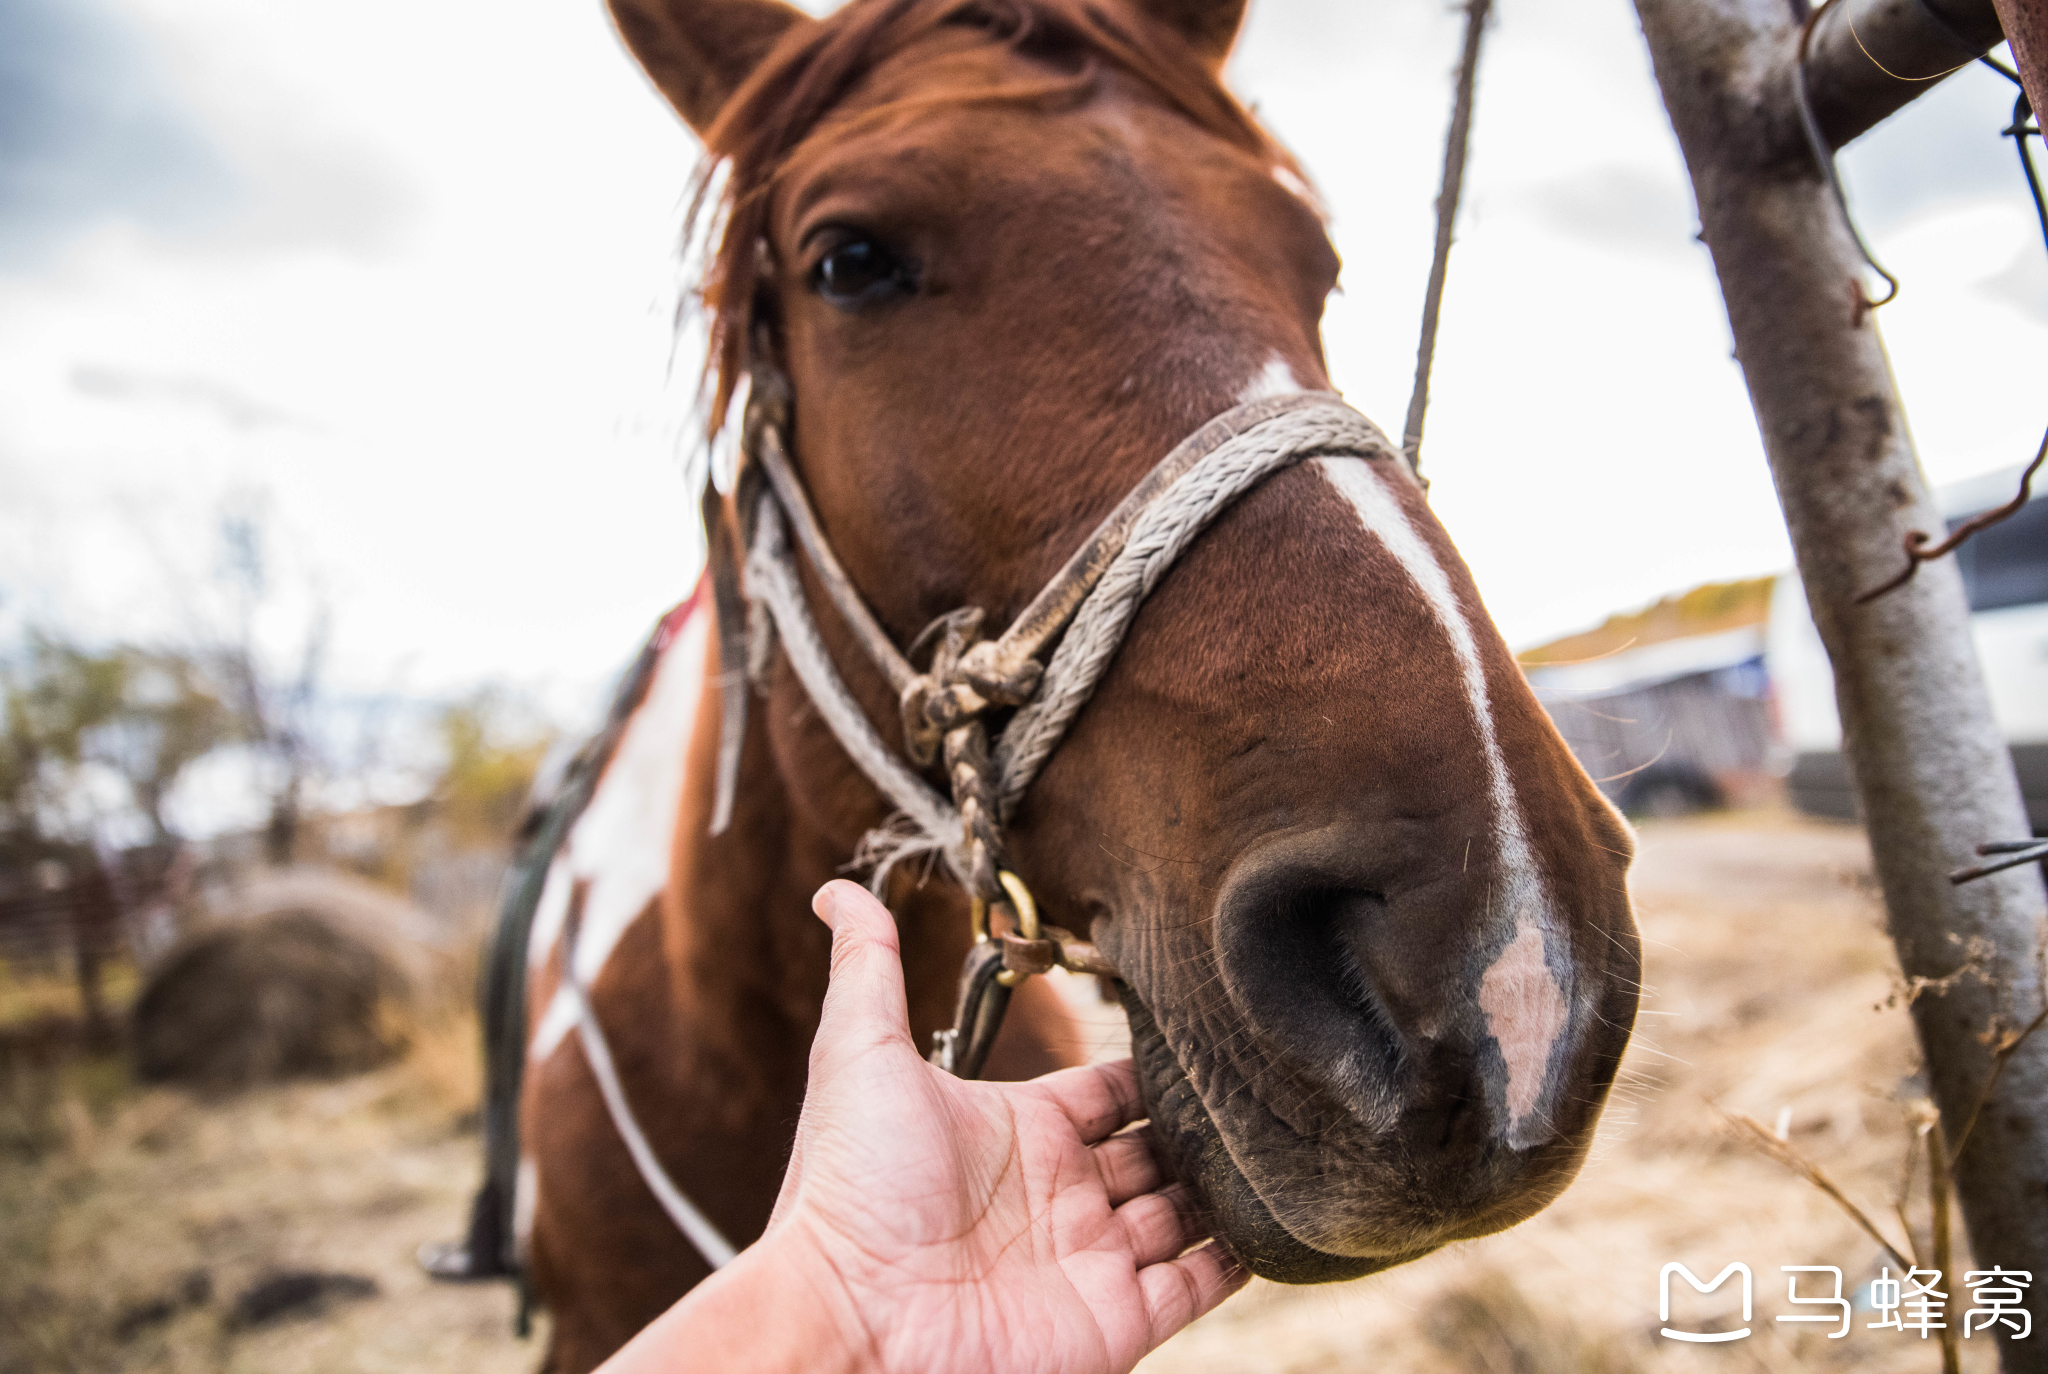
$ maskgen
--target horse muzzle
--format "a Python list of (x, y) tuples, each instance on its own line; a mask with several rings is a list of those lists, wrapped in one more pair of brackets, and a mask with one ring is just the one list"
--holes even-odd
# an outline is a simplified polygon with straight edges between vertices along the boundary
[(1182, 1178), (1200, 1189), (1223, 1236), (1257, 1273), (1286, 1282), (1314, 1282), (1363, 1274), (1414, 1258), (1451, 1240), (1492, 1233), (1532, 1214), (1561, 1193), (1581, 1162), (1632, 1021), (1633, 982), (1616, 970), (1583, 967), (1541, 908), (1467, 871), (1418, 879), (1365, 858), (1383, 850), (1332, 828), (1262, 841), (1233, 864), (1213, 902), (1214, 979), (1193, 993), (1146, 989), (1148, 969), (1127, 967), (1126, 1009), (1154, 1124)]

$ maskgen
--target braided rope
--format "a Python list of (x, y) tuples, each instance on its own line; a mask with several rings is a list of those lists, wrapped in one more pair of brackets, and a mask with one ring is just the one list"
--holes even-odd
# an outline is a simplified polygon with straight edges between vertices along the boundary
[[(879, 736), (838, 673), (823, 643), (800, 584), (783, 512), (773, 495), (764, 491), (756, 533), (746, 561), (751, 672), (757, 677), (766, 664), (769, 636), (777, 634), (802, 685), (854, 763), (899, 809), (887, 824), (863, 837), (856, 861), (873, 868), (869, 884), (879, 892), (895, 864), (920, 854), (942, 853), (956, 880), (970, 891), (994, 896), (991, 843), (1099, 684), (1147, 595), (1218, 514), (1268, 477), (1309, 457), (1334, 454), (1394, 458), (1401, 456), (1376, 424), (1335, 400), (1274, 415), (1224, 442), (1168, 487), (1137, 518), (1123, 547), (1080, 607), (1051, 660), (1032, 702), (1016, 711), (984, 767), (993, 782), (993, 807), (977, 808), (977, 826), (965, 825), (962, 813), (907, 767)], [(975, 832), (983, 832), (979, 864)]]
[(1357, 411), (1335, 401), (1274, 416), (1225, 442), (1161, 494), (1138, 518), (1124, 547), (1076, 615), (1048, 665), (1036, 698), (1017, 712), (1003, 732), (995, 752), (1002, 816), (1006, 821), (1103, 677), (1144, 599), (1195, 538), (1227, 507), (1268, 477), (1311, 456), (1338, 454), (1395, 458), (1400, 455), (1379, 428)]
[[(746, 594), (755, 606), (764, 608), (801, 684), (854, 763), (897, 808), (907, 823), (888, 826), (863, 840), (863, 852), (877, 860), (877, 888), (891, 865), (914, 854), (939, 850), (963, 883), (969, 872), (959, 812), (916, 774), (881, 739), (837, 672), (821, 639), (798, 580), (782, 511), (772, 498), (761, 502), (758, 525), (746, 568)], [(763, 656), (751, 651), (764, 646), (766, 619), (754, 617), (749, 659)]]

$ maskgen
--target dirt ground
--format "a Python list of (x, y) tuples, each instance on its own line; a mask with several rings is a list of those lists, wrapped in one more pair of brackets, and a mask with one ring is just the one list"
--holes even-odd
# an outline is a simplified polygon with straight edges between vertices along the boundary
[[(1908, 1140), (1916, 1058), (1859, 831), (1776, 816), (1739, 815), (1645, 826), (1633, 881), (1647, 951), (1644, 1011), (1613, 1102), (1583, 1176), (1555, 1206), (1519, 1228), (1359, 1282), (1305, 1290), (1258, 1283), (1147, 1359), (1146, 1374), (1400, 1374), (1621, 1374), (1625, 1371), (1938, 1370), (1936, 1342), (1867, 1328), (1861, 1311), (1847, 1339), (1827, 1340), (1824, 1325), (1787, 1326), (1783, 1265), (1839, 1265), (1853, 1293), (1887, 1260), (1827, 1199), (1732, 1132), (1720, 1112), (1744, 1112), (1776, 1127), (1899, 1235), (1892, 1209)], [(476, 1171), (472, 1029), (452, 1017), (427, 1028), (404, 1063), (344, 1082), (270, 1089), (216, 1101), (128, 1085), (116, 1059), (82, 1057), (0, 1081), (0, 1374), (58, 1371), (526, 1371), (539, 1349), (511, 1335), (512, 1296), (504, 1286), (430, 1286), (411, 1263), (415, 1245), (458, 1232)], [(1725, 1345), (1686, 1345), (1659, 1336), (1658, 1271), (1674, 1260), (1707, 1279), (1739, 1260), (1756, 1273), (1754, 1335)], [(264, 1279), (290, 1270), (346, 1275), (324, 1299), (254, 1322), (244, 1295)], [(1733, 1305), (1681, 1286), (1672, 1323), (1719, 1327)], [(1965, 1370), (1991, 1370), (1994, 1352), (1979, 1338), (1963, 1345)], [(1924, 1194), (1911, 1211), (1925, 1232)]]

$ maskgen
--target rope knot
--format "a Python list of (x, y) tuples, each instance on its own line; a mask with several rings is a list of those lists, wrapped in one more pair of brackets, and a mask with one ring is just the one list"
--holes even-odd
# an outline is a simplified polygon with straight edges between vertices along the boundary
[(1026, 704), (1035, 696), (1044, 676), (1044, 665), (1037, 659), (1027, 657), (1014, 664), (1004, 662), (1000, 642), (985, 639), (974, 644), (959, 658), (954, 674), (955, 678), (970, 685), (993, 706), (1017, 707)]
[[(1039, 925), (1035, 900), (1009, 865), (1005, 829), (1026, 791), (1106, 673), (1146, 596), (1218, 514), (1268, 477), (1310, 457), (1399, 458), (1399, 453), (1372, 423), (1328, 393), (1298, 393), (1245, 403), (1212, 419), (1160, 460), (997, 639), (984, 636), (984, 610), (968, 606), (939, 617), (903, 652), (868, 607), (832, 551), (785, 449), (787, 383), (765, 368), (749, 399), (746, 462), (736, 477), (737, 537), (727, 544), (721, 610), (748, 603), (746, 644), (720, 643), (727, 658), (744, 654), (757, 681), (778, 647), (825, 723), (898, 813), (862, 840), (854, 861), (872, 868), (871, 887), (881, 892), (896, 865), (917, 854), (938, 854), (967, 894), (977, 937), (955, 1023), (940, 1059), (957, 1073), (977, 1073), (1011, 986), (1047, 966), (1114, 977), (1112, 963), (1069, 932)], [(848, 628), (897, 693), (904, 743), (902, 754), (883, 741), (831, 661), (797, 573), (799, 549)], [(729, 779), (737, 765), (744, 713), (734, 708), (722, 719), (721, 772)], [(950, 802), (919, 772), (942, 761)], [(721, 513), (706, 495), (707, 526)], [(927, 668), (912, 665), (929, 648)]]
[(899, 700), (907, 752), (919, 766), (929, 766), (936, 758), (947, 734), (982, 717), (992, 709), (1025, 705), (1032, 699), (1044, 677), (1044, 665), (1032, 658), (1011, 666), (1003, 662), (1000, 642), (983, 637), (984, 612), (978, 607), (965, 607), (942, 616), (923, 631), (911, 646), (910, 657), (936, 637), (937, 641), (928, 670), (907, 684)]

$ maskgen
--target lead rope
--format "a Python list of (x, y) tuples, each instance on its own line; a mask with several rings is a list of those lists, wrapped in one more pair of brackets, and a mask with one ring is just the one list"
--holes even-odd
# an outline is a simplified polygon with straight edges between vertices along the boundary
[(1124, 547), (1076, 613), (1066, 635), (1052, 655), (1035, 699), (1015, 713), (996, 748), (1003, 818), (1008, 819), (1101, 680), (1146, 597), (1191, 544), (1222, 511), (1271, 476), (1307, 458), (1322, 455), (1396, 458), (1397, 452), (1373, 422), (1328, 393), (1304, 393), (1316, 402), (1261, 421), (1214, 451), (1143, 512)]
[[(968, 894), (975, 942), (962, 976), (955, 1026), (936, 1035), (932, 1061), (964, 1078), (979, 1076), (1014, 986), (1055, 966), (1112, 978), (1117, 971), (1090, 943), (1042, 921), (1029, 888), (1007, 863), (1004, 825), (1108, 669), (1146, 595), (1215, 516), (1268, 477), (1309, 457), (1329, 454), (1400, 460), (1401, 454), (1371, 422), (1330, 393), (1303, 393), (1242, 404), (1209, 422), (1168, 454), (1098, 529), (1009, 629), (993, 640), (982, 637), (983, 612), (970, 606), (940, 619), (930, 667), (920, 674), (895, 647), (836, 561), (786, 453), (787, 382), (777, 368), (756, 362), (736, 487), (747, 609), (745, 643), (721, 626), (722, 671), (731, 675), (742, 656), (757, 686), (779, 640), (801, 685), (854, 763), (898, 809), (888, 824), (864, 837), (855, 860), (872, 866), (878, 895), (897, 862), (935, 852)], [(817, 629), (795, 565), (800, 547), (839, 613), (898, 692), (910, 765), (942, 761), (954, 800), (950, 805), (882, 740), (840, 677)], [(715, 818), (730, 816), (744, 707), (724, 711)], [(1014, 708), (1014, 715), (992, 748), (987, 717)], [(1065, 631), (1047, 662), (1038, 658)], [(714, 548), (731, 532), (713, 531)]]

